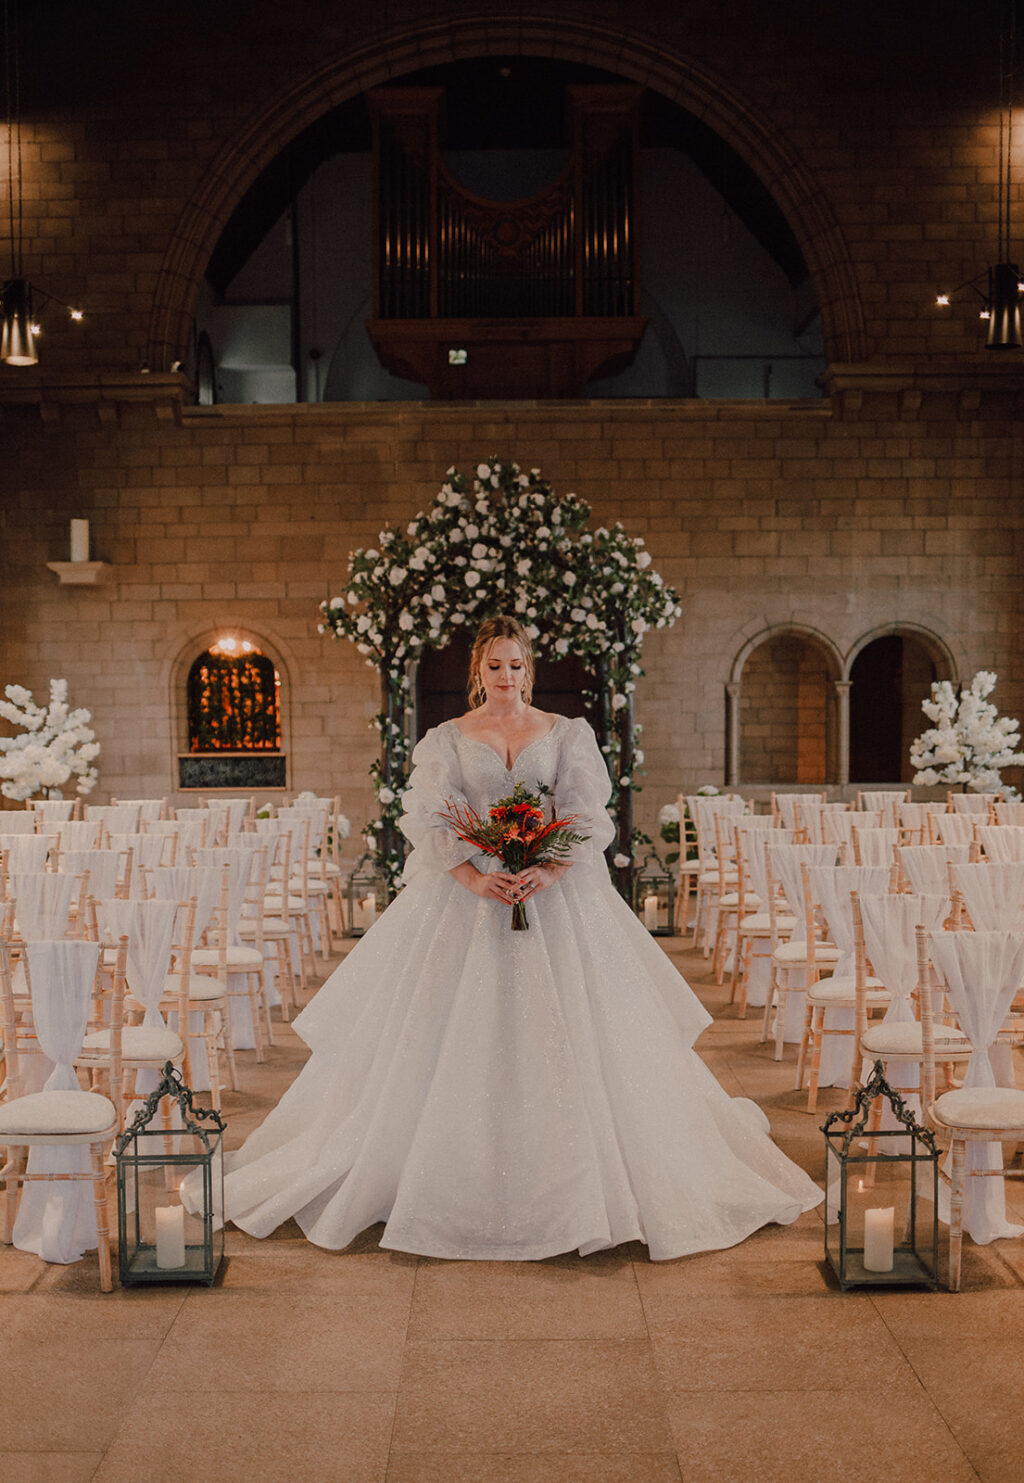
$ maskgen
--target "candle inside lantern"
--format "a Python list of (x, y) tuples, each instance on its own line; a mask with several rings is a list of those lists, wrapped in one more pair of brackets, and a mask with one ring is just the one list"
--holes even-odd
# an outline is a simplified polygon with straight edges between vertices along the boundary
[(377, 912), (376, 901), (376, 897), (372, 894), (368, 894), (364, 899), (363, 903), (366, 927), (372, 926), (375, 921)]
[(165, 1269), (182, 1268), (185, 1264), (185, 1253), (184, 1208), (180, 1205), (157, 1207), (155, 1211), (156, 1231), (156, 1264), (158, 1268)]
[(70, 534), (71, 562), (76, 563), (89, 562), (89, 521), (85, 519), (72, 519), (70, 523)]
[(644, 897), (643, 912), (643, 918), (645, 927), (650, 930), (656, 929), (658, 925), (658, 905), (659, 899), (656, 894), (651, 894)]
[(867, 1271), (888, 1272), (893, 1270), (894, 1260), (894, 1207), (867, 1209), (865, 1215), (864, 1247), (863, 1264)]

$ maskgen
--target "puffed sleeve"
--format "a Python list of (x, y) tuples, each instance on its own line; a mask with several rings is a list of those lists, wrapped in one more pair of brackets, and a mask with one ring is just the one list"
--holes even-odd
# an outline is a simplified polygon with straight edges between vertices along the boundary
[(404, 811), (399, 820), (399, 826), (413, 847), (403, 873), (403, 882), (408, 885), (426, 873), (446, 872), (476, 854), (474, 847), (458, 837), (449, 823), (438, 816), (450, 801), (465, 803), (458, 757), (453, 740), (445, 726), (430, 729), (415, 748), (412, 757), (413, 766), (408, 787), (403, 796)]
[(555, 786), (556, 807), (558, 814), (574, 814), (578, 816), (580, 832), (590, 835), (588, 840), (574, 849), (572, 859), (579, 863), (596, 862), (615, 835), (615, 827), (606, 809), (611, 790), (610, 778), (592, 729), (583, 718), (570, 719), (564, 735)]

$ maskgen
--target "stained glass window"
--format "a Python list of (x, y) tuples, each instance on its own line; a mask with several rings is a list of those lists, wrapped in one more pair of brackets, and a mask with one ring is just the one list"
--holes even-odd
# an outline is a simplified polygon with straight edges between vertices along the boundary
[(279, 751), (281, 742), (280, 707), (280, 678), (272, 660), (250, 642), (227, 638), (218, 641), (196, 659), (189, 672), (187, 687), (189, 751), (199, 753), (228, 751), (237, 752)]

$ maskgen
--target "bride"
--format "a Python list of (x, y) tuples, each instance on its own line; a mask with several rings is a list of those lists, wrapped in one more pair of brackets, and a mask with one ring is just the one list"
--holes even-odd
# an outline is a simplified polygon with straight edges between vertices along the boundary
[[(482, 624), (471, 655), (468, 713), (429, 731), (415, 749), (402, 827), (413, 848), (404, 873), (405, 888), (293, 1023), (314, 1054), (278, 1105), (231, 1160), (226, 1183), (226, 1216), (254, 1236), (265, 1236), (293, 1215), (312, 1243), (340, 1250), (373, 1223), (385, 1222), (382, 1247), (446, 1258), (537, 1259), (576, 1249), (583, 1254), (639, 1239), (657, 1260), (734, 1245), (767, 1222), (790, 1222), (823, 1198), (815, 1183), (777, 1149), (755, 1104), (728, 1097), (691, 1046), (711, 1018), (611, 885), (602, 852), (614, 834), (605, 806), (610, 791), (607, 771), (587, 722), (544, 713), (531, 705), (533, 661), (529, 640), (516, 619), (500, 617)], [(557, 814), (575, 814), (588, 842), (575, 848), (570, 864), (535, 866), (513, 875), (460, 839), (438, 813), (454, 800), (482, 812), (519, 782), (551, 788)], [(510, 902), (526, 902), (530, 930), (512, 933)]]

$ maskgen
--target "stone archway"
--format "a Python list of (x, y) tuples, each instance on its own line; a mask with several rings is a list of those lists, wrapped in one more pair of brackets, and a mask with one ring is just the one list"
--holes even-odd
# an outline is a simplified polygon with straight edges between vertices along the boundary
[(838, 721), (838, 685), (842, 671), (840, 654), (824, 635), (806, 626), (781, 624), (762, 631), (746, 644), (734, 663), (727, 689), (729, 721), (728, 783), (787, 784), (821, 785), (839, 780), (842, 762)]
[(947, 648), (936, 635), (917, 626), (894, 623), (867, 634), (856, 644), (847, 659), (849, 724), (849, 781), (856, 783), (911, 783), (914, 771), (909, 762), (910, 745), (925, 726), (920, 703), (928, 697), (933, 680), (956, 678), (957, 669)]
[(826, 357), (831, 361), (856, 361), (866, 353), (863, 312), (852, 262), (831, 206), (809, 171), (770, 120), (752, 103), (731, 90), (723, 80), (664, 47), (663, 39), (615, 29), (596, 19), (563, 19), (553, 31), (549, 14), (519, 10), (514, 17), (448, 17), (412, 26), (401, 36), (385, 35), (332, 61), (266, 107), (228, 140), (179, 218), (158, 277), (150, 320), (148, 362), (154, 370), (167, 370), (186, 353), (198, 288), (216, 243), (236, 204), (260, 173), (292, 138), (313, 120), (358, 93), (424, 67), (485, 55), (538, 55), (587, 62), (655, 90), (695, 114), (738, 152), (765, 184), (786, 217), (804, 255), (821, 305)]

